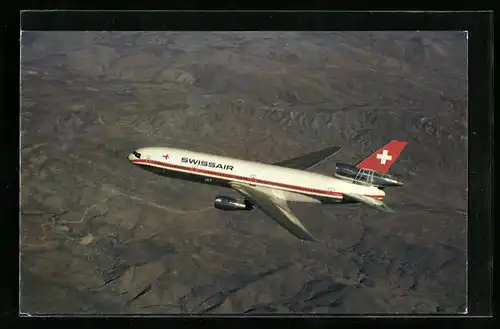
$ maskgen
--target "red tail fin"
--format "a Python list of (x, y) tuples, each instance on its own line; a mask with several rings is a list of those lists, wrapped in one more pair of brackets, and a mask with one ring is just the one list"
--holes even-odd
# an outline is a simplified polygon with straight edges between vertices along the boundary
[(392, 165), (397, 159), (408, 142), (403, 141), (393, 140), (378, 150), (374, 153), (369, 156), (356, 165), (357, 168), (367, 169), (374, 170), (381, 173), (387, 173)]

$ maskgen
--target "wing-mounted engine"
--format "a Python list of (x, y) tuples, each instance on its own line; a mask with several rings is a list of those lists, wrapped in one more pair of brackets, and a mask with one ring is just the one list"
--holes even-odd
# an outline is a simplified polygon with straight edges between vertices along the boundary
[(335, 176), (342, 179), (351, 181), (356, 183), (365, 184), (381, 187), (396, 186), (400, 186), (405, 185), (392, 176), (388, 174), (384, 174), (373, 170), (358, 168), (354, 166), (346, 164), (340, 163), (336, 167), (336, 171)]
[(253, 209), (253, 205), (245, 199), (242, 198), (240, 199), (233, 198), (225, 196), (217, 196), (214, 201), (214, 207), (220, 210), (228, 211), (243, 210), (249, 210)]

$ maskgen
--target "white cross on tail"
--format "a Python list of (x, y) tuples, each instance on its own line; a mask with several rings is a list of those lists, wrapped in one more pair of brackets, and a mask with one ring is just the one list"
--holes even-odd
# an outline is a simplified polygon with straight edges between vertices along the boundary
[(381, 164), (385, 165), (387, 161), (388, 161), (392, 160), (392, 156), (388, 154), (388, 151), (384, 149), (383, 152), (376, 155), (376, 158), (380, 160)]

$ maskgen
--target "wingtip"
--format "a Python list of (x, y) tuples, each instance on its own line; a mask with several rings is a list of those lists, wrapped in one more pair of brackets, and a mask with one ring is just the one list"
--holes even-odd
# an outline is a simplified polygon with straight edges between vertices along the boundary
[(312, 235), (306, 238), (302, 238), (300, 239), (304, 242), (319, 242), (319, 240), (318, 240), (314, 237)]
[(396, 212), (391, 208), (387, 206), (384, 207), (385, 212), (392, 213)]
[(343, 149), (341, 148), (343, 147), (335, 146), (331, 148), (334, 153), (331, 155), (335, 155), (334, 154), (339, 152)]

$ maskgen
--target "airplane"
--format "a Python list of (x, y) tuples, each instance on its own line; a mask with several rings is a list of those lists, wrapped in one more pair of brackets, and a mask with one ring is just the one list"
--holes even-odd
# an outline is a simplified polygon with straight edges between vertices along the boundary
[(136, 149), (127, 157), (131, 163), (158, 175), (200, 183), (232, 188), (240, 194), (240, 198), (218, 195), (214, 201), (214, 207), (223, 211), (243, 211), (258, 208), (296, 237), (305, 241), (317, 241), (287, 206), (289, 202), (304, 202), (324, 204), (362, 203), (384, 212), (394, 211), (383, 202), (385, 195), (384, 188), (391, 186), (402, 186), (403, 183), (387, 173), (408, 142), (393, 140), (355, 165), (337, 163), (335, 173), (331, 176), (307, 171), (340, 151), (342, 147), (330, 147), (287, 160), (268, 164), (167, 147), (147, 147)]

